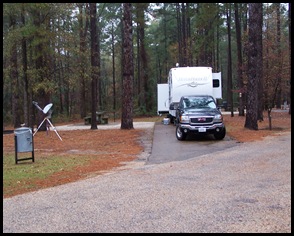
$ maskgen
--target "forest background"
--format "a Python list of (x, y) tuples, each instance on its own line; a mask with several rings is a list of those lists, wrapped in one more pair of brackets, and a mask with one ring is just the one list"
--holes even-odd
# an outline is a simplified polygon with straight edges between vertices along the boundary
[[(178, 63), (182, 66), (211, 66), (214, 72), (222, 72), (223, 99), (218, 101), (219, 105), (225, 102), (232, 113), (237, 107), (240, 115), (244, 115), (247, 99), (247, 87), (250, 76), (249, 60), (252, 44), (249, 40), (249, 4), (245, 3), (133, 3), (131, 12), (132, 50), (132, 86), (130, 91), (123, 91), (124, 72), (124, 48), (123, 44), (125, 37), (123, 3), (95, 3), (95, 18), (90, 3), (3, 3), (3, 130), (6, 123), (18, 128), (23, 123), (30, 127), (41, 123), (43, 116), (33, 106), (32, 101), (37, 101), (42, 108), (49, 103), (53, 103), (54, 119), (69, 120), (76, 117), (83, 118), (95, 110), (103, 110), (120, 117), (124, 106), (123, 102), (124, 94), (131, 94), (133, 108), (128, 110), (135, 115), (156, 115), (157, 107), (157, 83), (167, 83), (168, 71)], [(262, 68), (261, 78), (255, 79), (258, 84), (260, 108), (264, 110), (291, 104), (291, 3), (262, 3), (262, 49)], [(260, 22), (258, 14), (252, 14), (251, 22)], [(96, 60), (93, 67), (93, 56)]]

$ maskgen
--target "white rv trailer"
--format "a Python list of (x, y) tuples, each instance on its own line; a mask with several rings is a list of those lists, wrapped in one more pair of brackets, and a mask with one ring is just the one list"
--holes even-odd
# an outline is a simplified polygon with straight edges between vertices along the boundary
[(212, 67), (176, 67), (170, 69), (168, 77), (168, 83), (162, 84), (157, 85), (157, 114), (169, 113), (169, 117), (173, 120), (175, 118), (176, 114), (175, 114), (177, 106), (180, 100), (181, 96), (188, 95), (209, 95), (213, 96), (216, 101), (222, 98), (221, 72), (217, 73), (212, 73)]

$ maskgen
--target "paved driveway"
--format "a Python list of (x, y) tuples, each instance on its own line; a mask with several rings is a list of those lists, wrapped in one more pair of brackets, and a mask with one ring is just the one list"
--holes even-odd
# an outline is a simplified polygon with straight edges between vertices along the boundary
[(188, 135), (186, 141), (181, 141), (177, 140), (175, 133), (176, 128), (173, 124), (165, 125), (159, 122), (155, 124), (152, 148), (152, 154), (148, 158), (147, 164), (163, 163), (173, 161), (182, 161), (188, 159), (197, 157), (206, 154), (213, 154), (215, 152), (224, 150), (241, 144), (233, 140), (227, 135), (223, 140), (214, 140), (212, 135), (205, 136), (203, 137), (195, 135)]

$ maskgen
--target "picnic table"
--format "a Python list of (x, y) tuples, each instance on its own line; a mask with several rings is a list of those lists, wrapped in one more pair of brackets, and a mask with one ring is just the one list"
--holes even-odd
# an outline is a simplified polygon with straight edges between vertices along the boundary
[[(96, 114), (96, 120), (98, 124), (108, 124), (108, 116), (104, 114), (106, 114), (106, 112), (104, 111), (97, 111)], [(91, 124), (91, 115), (84, 117), (85, 125)]]

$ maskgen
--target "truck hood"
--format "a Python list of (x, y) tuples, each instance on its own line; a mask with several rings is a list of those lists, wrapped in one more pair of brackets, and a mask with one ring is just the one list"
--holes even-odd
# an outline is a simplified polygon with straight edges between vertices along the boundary
[(184, 111), (183, 115), (187, 115), (191, 116), (189, 115), (198, 116), (214, 116), (218, 114), (222, 114), (221, 113), (218, 109), (193, 109), (189, 108), (191, 109), (184, 109)]

